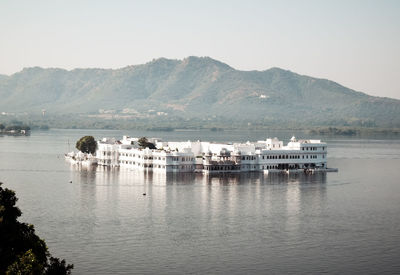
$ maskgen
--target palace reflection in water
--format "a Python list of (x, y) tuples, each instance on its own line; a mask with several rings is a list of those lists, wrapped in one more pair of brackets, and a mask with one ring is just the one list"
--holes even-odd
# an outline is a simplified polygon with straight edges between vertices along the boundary
[[(82, 210), (88, 213), (87, 219), (93, 219), (92, 226), (99, 222), (96, 218), (96, 212), (109, 212), (113, 217), (112, 222), (116, 225), (120, 224), (124, 218), (129, 219), (141, 218), (148, 219), (147, 230), (153, 227), (155, 222), (161, 226), (167, 226), (172, 223), (183, 222), (185, 226), (196, 226), (198, 230), (208, 232), (210, 224), (219, 227), (228, 227), (222, 230), (220, 234), (234, 233), (238, 228), (228, 228), (238, 226), (231, 222), (235, 219), (261, 219), (271, 217), (275, 215), (286, 216), (285, 223), (276, 224), (276, 230), (295, 233), (306, 220), (301, 219), (302, 207), (311, 208), (317, 214), (324, 210), (324, 202), (326, 198), (326, 191), (327, 173), (307, 174), (280, 174), (244, 173), (213, 175), (206, 175), (195, 173), (146, 173), (118, 168), (99, 167), (92, 169), (88, 169), (71, 166), (71, 182), (80, 188)], [(192, 234), (183, 229), (180, 233), (176, 231), (177, 236), (166, 236), (182, 241), (185, 236), (192, 238)], [(151, 218), (157, 216), (157, 222)]]

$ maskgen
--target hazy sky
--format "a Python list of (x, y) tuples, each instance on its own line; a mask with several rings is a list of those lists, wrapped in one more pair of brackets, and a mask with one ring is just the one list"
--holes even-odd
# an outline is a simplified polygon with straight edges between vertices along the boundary
[(162, 57), (181, 59), (191, 55), (212, 57), (240, 70), (263, 70), (273, 67), (278, 67), (306, 75), (333, 80), (347, 87), (373, 95), (400, 98), (400, 0), (352, 1), (305, 0), (301, 1), (221, 1), (191, 0), (173, 1), (102, 1), (68, 0), (62, 1), (0, 0), (0, 74), (12, 74), (26, 67), (38, 66), (45, 67), (58, 67), (67, 69), (92, 67), (117, 68), (129, 65), (145, 63), (155, 58)]

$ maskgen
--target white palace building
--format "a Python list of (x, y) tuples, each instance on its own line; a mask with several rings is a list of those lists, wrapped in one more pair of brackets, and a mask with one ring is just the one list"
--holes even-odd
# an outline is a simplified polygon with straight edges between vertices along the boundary
[(114, 167), (122, 167), (134, 170), (169, 172), (194, 172), (213, 173), (258, 171), (266, 173), (273, 172), (288, 172), (303, 171), (307, 172), (322, 171), (337, 171), (337, 169), (327, 169), (327, 144), (318, 140), (297, 140), (294, 136), (286, 146), (276, 138), (269, 138), (263, 141), (240, 143), (215, 143), (198, 141), (174, 142), (166, 142), (155, 139), (149, 139), (158, 149), (141, 148), (138, 144), (138, 139), (124, 136), (122, 140), (105, 138), (99, 141), (95, 157), (98, 165)]

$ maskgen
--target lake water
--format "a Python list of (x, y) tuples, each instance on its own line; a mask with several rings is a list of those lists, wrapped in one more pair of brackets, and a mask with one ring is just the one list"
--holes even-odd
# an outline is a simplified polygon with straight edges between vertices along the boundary
[(202, 274), (206, 273), (231, 274), (281, 274), (360, 273), (365, 274), (400, 273), (400, 141), (395, 139), (324, 138), (328, 143), (328, 167), (340, 168), (338, 173), (282, 176), (253, 173), (222, 177), (193, 174), (173, 175), (146, 174), (132, 171), (99, 169), (81, 171), (70, 166), (63, 158), (63, 153), (73, 149), (75, 141), (86, 134), (97, 137), (122, 137), (122, 135), (158, 137), (168, 140), (252, 141), (276, 136), (287, 142), (294, 133), (300, 138), (315, 138), (300, 132), (278, 131), (268, 133), (239, 131), (210, 132), (206, 131), (157, 132), (80, 130), (51, 130), (46, 132), (33, 132), (30, 137), (0, 137), (0, 181), (7, 187), (16, 191), (19, 198), (18, 205), (23, 213), (21, 220), (35, 225), (38, 235), (45, 239), (52, 254), (76, 265), (73, 274)]

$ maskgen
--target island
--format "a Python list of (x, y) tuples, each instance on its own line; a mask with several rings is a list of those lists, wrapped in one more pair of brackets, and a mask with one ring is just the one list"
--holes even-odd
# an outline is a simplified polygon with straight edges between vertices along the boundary
[(199, 141), (187, 141), (183, 142), (163, 141), (159, 139), (135, 138), (124, 136), (120, 141), (114, 138), (104, 138), (97, 141), (96, 150), (76, 153), (72, 152), (65, 155), (66, 159), (74, 164), (87, 165), (97, 165), (111, 167), (119, 167), (133, 170), (180, 173), (180, 172), (219, 173), (256, 172), (269, 173), (277, 172), (284, 173), (295, 173), (335, 172), (339, 170), (327, 167), (327, 144), (321, 140), (305, 139), (298, 140), (293, 136), (285, 147), (282, 141), (276, 138), (270, 138), (256, 142), (236, 143), (218, 143)]

